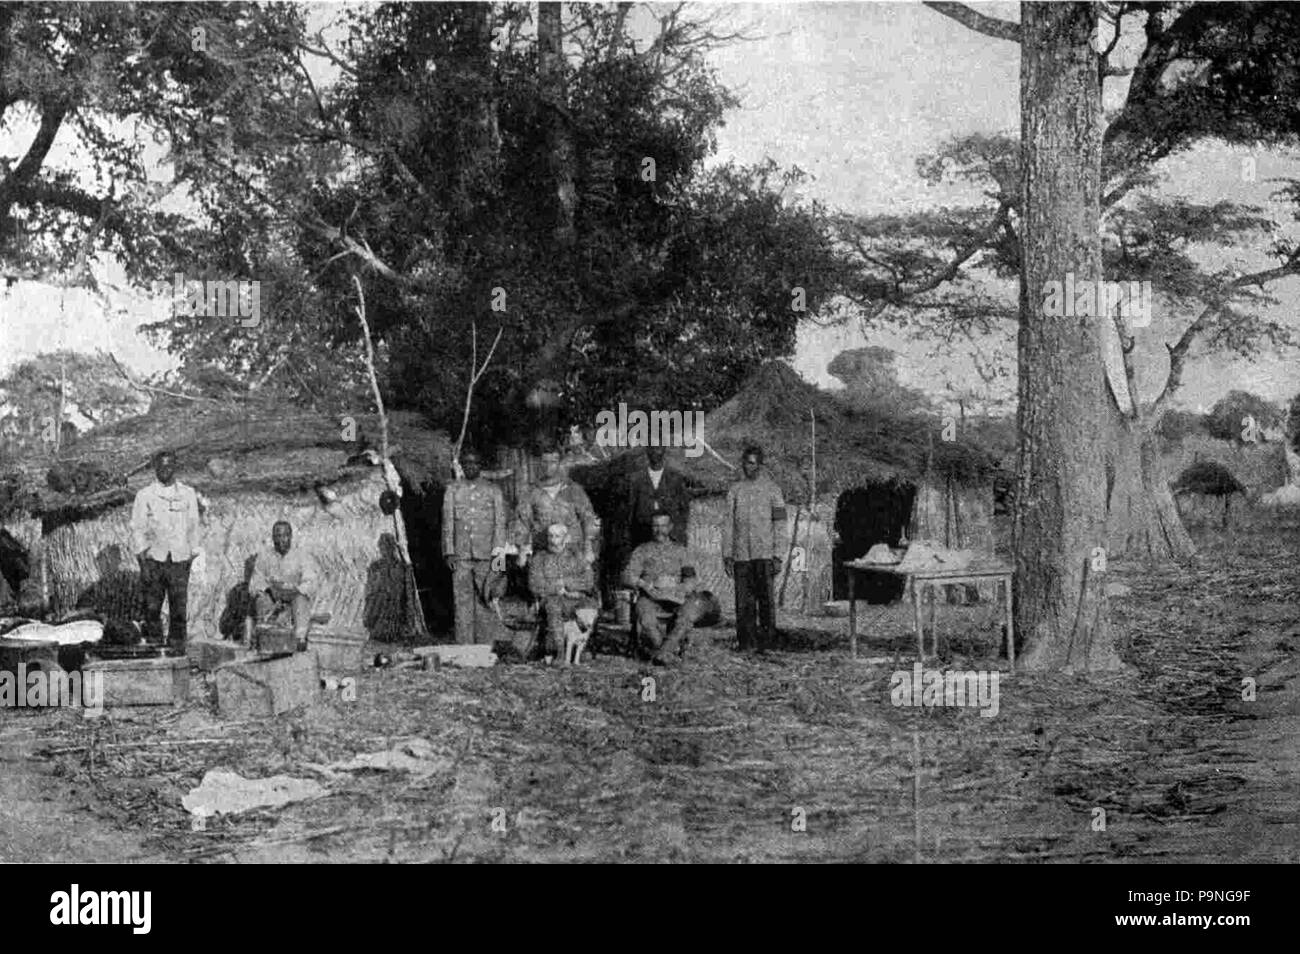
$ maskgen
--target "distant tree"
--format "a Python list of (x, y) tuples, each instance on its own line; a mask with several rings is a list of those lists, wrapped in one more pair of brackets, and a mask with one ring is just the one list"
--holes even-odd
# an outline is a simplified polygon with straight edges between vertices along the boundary
[[(420, 409), (437, 422), (460, 424), (476, 334), (480, 360), (499, 329), (503, 335), (476, 390), (467, 440), (482, 445), (516, 441), (550, 424), (590, 423), (596, 411), (621, 401), (645, 407), (708, 408), (727, 397), (764, 361), (793, 351), (797, 323), (835, 293), (845, 271), (822, 208), (791, 196), (802, 175), (774, 164), (706, 166), (725, 112), (737, 101), (720, 83), (705, 54), (734, 36), (719, 28), (713, 15), (633, 4), (391, 4), (359, 7), (344, 14), (350, 34), (335, 53), (319, 38), (294, 40), (294, 54), (331, 58), (341, 79), (292, 110), (267, 99), (239, 120), (262, 131), (261, 148), (244, 153), (206, 200), (224, 225), (207, 255), (269, 279), (275, 290), (269, 318), (256, 327), (172, 314), (153, 329), (185, 362), (220, 365), (251, 383), (269, 380), (309, 389), (353, 374), (359, 331), (352, 274), (361, 273), (389, 405)], [(541, 393), (553, 398), (543, 410), (529, 396)]]
[[(1124, 376), (1103, 389), (1107, 420), (1107, 554), (1159, 559), (1189, 556), (1195, 549), (1177, 512), (1160, 459), (1150, 445), (1156, 426), (1182, 384), (1183, 370), (1194, 345), (1208, 351), (1248, 357), (1295, 343), (1295, 332), (1264, 310), (1276, 301), (1271, 289), (1300, 275), (1300, 248), (1280, 230), (1283, 223), (1263, 209), (1228, 201), (1199, 202), (1158, 194), (1156, 186), (1179, 175), (1178, 165), (1161, 162), (1210, 140), (1259, 150), (1300, 143), (1300, 47), (1294, 40), (1300, 24), (1300, 6), (1282, 3), (1176, 3), (1095, 3), (1094, 46), (1109, 104), (1103, 139), (1101, 206), (1104, 278), (1125, 281), (1149, 281), (1168, 314), (1189, 316), (1180, 326), (1144, 329), (1145, 315), (1109, 314), (1107, 334), (1122, 345)], [(1025, 209), (1021, 206), (1022, 146), (1013, 137), (980, 132), (956, 138), (918, 161), (918, 174), (929, 182), (965, 182), (990, 200), (979, 207), (945, 207), (908, 215), (845, 219), (844, 240), (860, 254), (862, 278), (851, 294), (867, 321), (924, 322), (938, 335), (1004, 332), (1008, 340), (1022, 313), (1011, 300), (989, 300), (987, 278), (1019, 275)], [(1194, 250), (1209, 243), (1228, 249), (1250, 243), (1273, 261), (1254, 270), (1204, 267)], [(998, 22), (962, 4), (932, 2), (931, 7), (973, 28), (1011, 41), (1020, 38), (1022, 24)], [(1139, 367), (1158, 361), (1168, 369), (1155, 397), (1138, 393)], [(1278, 196), (1300, 206), (1300, 181), (1282, 179)], [(1246, 153), (1240, 160), (1243, 180), (1254, 180), (1256, 157)]]
[(87, 355), (69, 351), (40, 354), (16, 365), (0, 383), (5, 411), (0, 421), (8, 454), (18, 457), (48, 454), (77, 434), (76, 422), (82, 428), (101, 425), (143, 412), (150, 405), (147, 397), (129, 385), (107, 355)]
[(845, 384), (843, 399), (856, 406), (899, 413), (914, 413), (931, 409), (931, 403), (923, 392), (900, 384), (895, 364), (897, 356), (891, 349), (875, 346), (842, 351), (829, 363), (827, 371)]
[[(203, 234), (241, 224), (229, 220), (230, 208), (206, 205), (216, 227), (207, 229), (186, 216), (161, 208), (163, 195), (184, 187), (201, 203), (213, 169), (230, 166), (236, 155), (264, 137), (248, 123), (264, 114), (250, 105), (276, 91), (305, 86), (282, 38), (298, 28), (302, 12), (293, 4), (257, 6), (246, 3), (31, 3), (0, 3), (0, 133), (15, 134), (27, 147), (16, 162), (0, 161), (0, 259), (9, 274), (32, 278), (55, 272), (79, 284), (93, 285), (88, 264), (96, 253), (116, 256), (131, 279), (146, 284), (175, 268), (204, 259)], [(140, 148), (141, 132), (169, 145), (173, 178), (170, 183), (150, 181)], [(48, 161), (56, 141), (76, 146), (83, 166), (73, 173)], [(25, 134), (28, 123), (36, 126), (34, 135)]]
[(1179, 442), (1189, 437), (1205, 433), (1205, 415), (1196, 412), (1172, 409), (1165, 412), (1156, 428), (1156, 433), (1164, 439), (1175, 442)]
[(1218, 439), (1240, 443), (1256, 443), (1261, 441), (1260, 432), (1266, 428), (1274, 427), (1282, 421), (1283, 410), (1266, 399), (1245, 391), (1234, 390), (1214, 404), (1206, 418), (1205, 428), (1210, 435)]

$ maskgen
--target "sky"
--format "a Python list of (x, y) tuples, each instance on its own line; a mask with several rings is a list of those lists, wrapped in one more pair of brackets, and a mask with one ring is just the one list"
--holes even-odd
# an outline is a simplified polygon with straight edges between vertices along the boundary
[[(758, 162), (770, 156), (783, 166), (798, 166), (812, 177), (801, 192), (839, 210), (862, 213), (904, 212), (936, 205), (974, 203), (979, 197), (963, 187), (927, 185), (914, 174), (916, 159), (949, 138), (975, 132), (1014, 132), (1019, 122), (1019, 53), (1013, 44), (977, 34), (917, 3), (828, 3), (711, 5), (712, 11), (753, 38), (714, 51), (711, 60), (723, 82), (738, 93), (743, 105), (728, 114), (714, 161)], [(0, 374), (16, 360), (59, 345), (81, 349), (111, 346), (124, 361), (144, 374), (170, 366), (170, 359), (129, 330), (151, 315), (126, 295), (115, 296), (114, 313), (106, 319), (102, 309), (79, 292), (22, 283), (0, 293)], [(947, 382), (978, 384), (967, 358), (932, 359), (933, 345), (896, 333), (866, 332), (854, 325), (826, 329), (805, 321), (792, 364), (810, 381), (836, 387), (825, 366), (842, 349), (870, 344), (896, 349), (901, 382), (937, 394)], [(1243, 181), (1240, 151), (1207, 146), (1167, 164), (1165, 192), (1203, 200), (1223, 198), (1268, 205), (1273, 175), (1300, 175), (1296, 157), (1258, 154), (1255, 182)], [(1296, 355), (1270, 356), (1253, 363), (1201, 356), (1192, 352), (1179, 404), (1207, 407), (1230, 389), (1241, 388), (1281, 401), (1300, 391), (1300, 362)], [(1192, 316), (1163, 314), (1159, 309), (1151, 326), (1139, 333), (1138, 352), (1144, 398), (1149, 398), (1164, 378), (1164, 341), (1172, 340)], [(1300, 326), (1300, 279), (1278, 289), (1277, 315)], [(1205, 261), (1212, 265), (1236, 264), (1247, 270), (1267, 263), (1258, 249), (1244, 248), (1225, 256), (1207, 251)], [(19, 155), (32, 131), (0, 132), (0, 156)], [(984, 341), (981, 347), (1015, 364), (1012, 341)], [(312, 24), (326, 27), (341, 7), (321, 4), (312, 9)], [(1016, 3), (979, 4), (984, 13), (1016, 20)], [(76, 168), (72, 145), (62, 139), (54, 149), (55, 161)], [(1108, 81), (1107, 101), (1114, 105), (1124, 81)], [(1112, 342), (1111, 373), (1118, 371)]]

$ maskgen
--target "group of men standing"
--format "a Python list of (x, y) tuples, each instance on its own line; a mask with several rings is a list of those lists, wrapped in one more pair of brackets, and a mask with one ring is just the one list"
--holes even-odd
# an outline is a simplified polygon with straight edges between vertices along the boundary
[[(546, 655), (559, 655), (564, 624), (581, 608), (599, 608), (595, 563), (600, 524), (586, 491), (562, 472), (559, 453), (542, 454), (540, 478), (523, 495), (511, 523), (503, 493), (483, 476), (479, 454), (466, 450), (460, 458), (464, 478), (449, 486), (443, 501), (443, 552), (453, 576), (456, 640), (461, 643), (487, 642), (495, 624), (493, 600), (505, 592), (505, 554), (511, 545), (528, 571), (528, 587), (542, 614)], [(663, 446), (646, 447), (645, 464), (628, 475), (621, 505), (627, 547), (615, 551), (627, 558), (618, 581), (635, 595), (634, 616), (638, 651), (658, 665), (673, 666), (684, 655), (694, 626), (720, 611), (712, 594), (700, 589), (687, 541), (690, 495), (684, 475), (666, 466)], [(735, 582), (739, 646), (742, 651), (765, 651), (777, 645), (771, 582), (780, 569), (786, 519), (784, 499), (777, 484), (762, 470), (762, 450), (751, 445), (742, 456), (742, 476), (728, 491), (722, 538), (723, 569)]]
[[(479, 453), (465, 449), (460, 458), (463, 477), (448, 487), (443, 500), (442, 551), (453, 580), (455, 637), (458, 643), (491, 642), (500, 624), (495, 602), (506, 592), (505, 554), (513, 551), (528, 574), (528, 587), (542, 615), (547, 655), (560, 654), (563, 627), (581, 609), (599, 609), (595, 563), (601, 526), (587, 493), (562, 471), (559, 453), (542, 454), (540, 478), (524, 492), (512, 520), (502, 491), (483, 475)], [(627, 556), (617, 580), (634, 594), (633, 614), (638, 650), (657, 665), (675, 665), (685, 653), (694, 626), (720, 612), (716, 600), (699, 582), (687, 543), (690, 496), (684, 475), (666, 466), (664, 447), (647, 447), (644, 465), (628, 475), (622, 501), (626, 547), (615, 552)], [(741, 651), (765, 651), (777, 646), (772, 581), (780, 570), (786, 523), (785, 503), (778, 485), (764, 472), (762, 449), (751, 445), (742, 455), (742, 476), (729, 487), (722, 527), (722, 567), (734, 581), (738, 641)], [(146, 627), (157, 633), (164, 598), (168, 604), (167, 642), (177, 651), (185, 652), (188, 584), (192, 565), (199, 553), (203, 503), (194, 489), (176, 479), (176, 455), (164, 450), (154, 459), (155, 480), (136, 495), (130, 523), (140, 570)], [(286, 520), (273, 525), (270, 548), (257, 556), (248, 586), (254, 617), (264, 621), (283, 619), (303, 641), (319, 582), (311, 556), (292, 546), (293, 530)]]

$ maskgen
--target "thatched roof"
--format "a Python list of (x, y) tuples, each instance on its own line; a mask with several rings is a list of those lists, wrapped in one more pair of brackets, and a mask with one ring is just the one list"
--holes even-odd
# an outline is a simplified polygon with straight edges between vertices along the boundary
[[(752, 376), (736, 395), (704, 418), (704, 439), (716, 453), (738, 469), (734, 471), (708, 452), (690, 459), (674, 448), (668, 458), (684, 473), (696, 493), (717, 493), (736, 478), (743, 449), (750, 442), (763, 447), (767, 468), (793, 502), (806, 500), (811, 466), (811, 415), (816, 414), (816, 465), (818, 495), (869, 483), (892, 482), (916, 484), (928, 479), (951, 478), (964, 485), (991, 484), (998, 465), (993, 457), (971, 441), (942, 441), (943, 423), (937, 416), (858, 408), (806, 381), (784, 362), (770, 362)], [(575, 477), (587, 484), (597, 483), (642, 465), (643, 453), (638, 450), (621, 454), (604, 463), (575, 469)]]
[[(310, 410), (273, 402), (169, 402), (158, 404), (148, 413), (89, 431), (57, 457), (19, 462), (10, 511), (20, 507), (38, 516), (60, 511), (66, 519), (77, 519), (124, 503), (153, 478), (149, 461), (158, 450), (171, 449), (177, 453), (179, 478), (209, 496), (255, 491), (290, 495), (321, 486), (337, 487), (364, 479), (372, 471), (368, 465), (348, 465), (346, 461), (366, 446), (379, 446), (380, 429), (377, 415), (355, 415), (357, 441), (344, 441), (344, 423)], [(450, 443), (444, 433), (427, 427), (420, 415), (401, 411), (389, 415), (390, 452), (403, 476), (413, 483), (444, 482), (451, 476)]]

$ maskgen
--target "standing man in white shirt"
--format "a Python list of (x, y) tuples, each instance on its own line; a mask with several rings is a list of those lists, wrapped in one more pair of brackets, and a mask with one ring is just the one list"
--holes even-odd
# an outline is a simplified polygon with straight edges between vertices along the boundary
[(198, 555), (201, 521), (198, 497), (194, 489), (176, 479), (176, 458), (173, 452), (165, 450), (156, 454), (153, 462), (156, 480), (139, 491), (134, 500), (131, 522), (132, 535), (141, 573), (141, 584), (145, 606), (145, 623), (148, 631), (157, 632), (164, 596), (168, 602), (169, 620), (167, 639), (169, 647), (184, 653), (187, 639), (187, 595), (192, 561)]
[(302, 548), (292, 549), (292, 525), (287, 521), (279, 520), (272, 527), (272, 548), (257, 555), (253, 574), (248, 585), (253, 598), (257, 620), (265, 624), (286, 614), (290, 615), (295, 636), (302, 649), (305, 643), (310, 622), (312, 602), (318, 588), (318, 574), (314, 561)]

